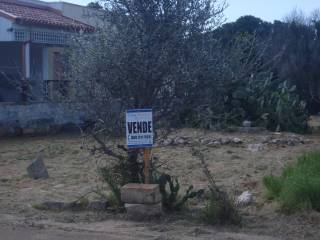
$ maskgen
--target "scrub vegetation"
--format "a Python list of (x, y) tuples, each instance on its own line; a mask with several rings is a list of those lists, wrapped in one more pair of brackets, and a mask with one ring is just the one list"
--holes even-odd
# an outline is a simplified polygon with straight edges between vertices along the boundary
[[(66, 53), (68, 70), (67, 75), (70, 80), (69, 100), (85, 102), (93, 120), (82, 130), (83, 146), (94, 155), (105, 156), (105, 164), (100, 165), (100, 174), (112, 190), (113, 198), (121, 205), (119, 190), (126, 183), (143, 183), (146, 179), (141, 149), (128, 149), (121, 140), (124, 136), (124, 112), (128, 109), (153, 109), (154, 116), (155, 142), (171, 133), (173, 128), (193, 127), (202, 129), (221, 130), (240, 126), (244, 120), (250, 120), (254, 126), (278, 132), (285, 131), (304, 133), (308, 131), (307, 122), (310, 112), (316, 112), (315, 103), (319, 97), (310, 89), (317, 86), (317, 71), (312, 68), (312, 77), (304, 75), (308, 80), (306, 85), (301, 84), (302, 79), (297, 79), (297, 75), (288, 70), (304, 70), (297, 66), (302, 52), (306, 59), (312, 59), (312, 67), (318, 61), (309, 50), (318, 51), (318, 35), (309, 38), (319, 26), (316, 18), (308, 26), (295, 20), (293, 16), (284, 23), (271, 25), (253, 17), (243, 17), (234, 23), (224, 24), (223, 13), (227, 5), (224, 0), (152, 0), (148, 1), (132, 0), (102, 0), (103, 25), (94, 34), (77, 36), (73, 38)], [(208, 168), (204, 173), (208, 181), (210, 195), (205, 212), (206, 220), (211, 223), (237, 223), (238, 215), (230, 197), (216, 185)], [(159, 182), (158, 176), (167, 176), (162, 193), (164, 205), (171, 209), (181, 209), (187, 200), (197, 195), (190, 187), (181, 197), (175, 173), (159, 172), (155, 163), (152, 167), (151, 182)], [(283, 31), (291, 36), (290, 41), (285, 41), (283, 47), (276, 44), (285, 38)], [(295, 37), (295, 33), (300, 31), (301, 36), (309, 36), (307, 42)], [(302, 41), (310, 47), (294, 52)], [(204, 159), (202, 151), (195, 151), (195, 155), (200, 159)], [(269, 182), (276, 186), (277, 180), (272, 178)]]
[(282, 176), (266, 176), (263, 181), (267, 191), (267, 198), (271, 200), (275, 200), (279, 202), (282, 210), (288, 213), (292, 213), (301, 210), (312, 210), (320, 211), (320, 151), (316, 151), (304, 155), (298, 158), (298, 160), (295, 164), (285, 167), (281, 175)]

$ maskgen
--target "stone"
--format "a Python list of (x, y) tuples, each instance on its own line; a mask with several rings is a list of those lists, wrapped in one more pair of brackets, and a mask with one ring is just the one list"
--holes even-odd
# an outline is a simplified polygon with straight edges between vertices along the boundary
[(274, 139), (270, 141), (272, 144), (281, 144), (282, 143), (280, 139)]
[(179, 137), (178, 137), (174, 140), (174, 144), (181, 145), (185, 144), (186, 142), (183, 138)]
[(260, 133), (267, 132), (266, 128), (260, 127), (239, 127), (236, 129), (238, 132), (245, 133)]
[(226, 145), (230, 143), (232, 141), (228, 138), (223, 139), (221, 140), (221, 144)]
[(232, 142), (236, 144), (241, 144), (243, 141), (239, 138), (233, 138)]
[(109, 206), (109, 205), (108, 201), (93, 201), (89, 202), (89, 203), (87, 207), (87, 210), (94, 211), (106, 211)]
[(126, 203), (125, 206), (127, 213), (127, 217), (132, 220), (143, 220), (161, 216), (162, 212), (162, 207), (161, 203), (153, 204), (130, 204)]
[(247, 120), (245, 120), (244, 122), (243, 120), (242, 126), (246, 128), (250, 128), (252, 126), (252, 122)]
[(35, 179), (44, 179), (49, 178), (49, 175), (46, 167), (44, 163), (43, 159), (41, 155), (38, 155), (36, 159), (27, 167), (27, 172), (29, 177)]
[(248, 146), (248, 150), (255, 153), (256, 152), (258, 152), (264, 150), (264, 145), (261, 143), (257, 144), (249, 144)]
[(240, 196), (236, 199), (236, 206), (245, 206), (249, 205), (252, 201), (253, 199), (252, 194), (248, 191), (243, 192)]
[(220, 146), (221, 144), (221, 142), (219, 141), (213, 141), (209, 143), (208, 146)]
[(212, 141), (209, 139), (200, 139), (200, 141), (199, 141), (201, 144), (206, 145), (210, 143)]
[(163, 145), (166, 146), (172, 145), (173, 143), (173, 139), (167, 138), (169, 139), (165, 139), (163, 142)]
[(161, 196), (159, 186), (158, 184), (127, 184), (121, 188), (121, 198), (122, 202), (126, 203), (135, 204), (155, 204), (160, 202), (161, 200)]

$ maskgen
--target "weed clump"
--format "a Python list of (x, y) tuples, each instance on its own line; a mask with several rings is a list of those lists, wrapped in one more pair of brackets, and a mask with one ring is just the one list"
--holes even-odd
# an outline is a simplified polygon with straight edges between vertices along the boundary
[(320, 211), (320, 151), (316, 151), (304, 155), (298, 158), (298, 161), (293, 165), (285, 167), (281, 175), (282, 176), (268, 176), (264, 177), (263, 182), (267, 192), (267, 198), (271, 200), (277, 200), (280, 204), (282, 212), (291, 213), (301, 210), (312, 210)]
[(201, 163), (203, 171), (208, 181), (209, 185), (209, 197), (206, 203), (205, 207), (203, 211), (204, 219), (208, 224), (234, 224), (236, 225), (241, 223), (241, 217), (233, 202), (225, 191), (224, 191), (216, 185), (214, 178), (207, 165), (205, 161), (204, 154), (199, 150), (193, 149), (193, 155), (198, 157)]
[[(158, 181), (162, 198), (162, 205), (166, 211), (179, 211), (183, 209), (188, 200), (202, 195), (204, 191), (202, 190), (195, 191), (193, 190), (193, 186), (189, 186), (189, 187), (183, 196), (179, 196), (180, 186), (179, 182), (177, 178), (174, 178), (167, 174), (163, 174), (159, 177)], [(167, 189), (167, 185), (169, 186)]]

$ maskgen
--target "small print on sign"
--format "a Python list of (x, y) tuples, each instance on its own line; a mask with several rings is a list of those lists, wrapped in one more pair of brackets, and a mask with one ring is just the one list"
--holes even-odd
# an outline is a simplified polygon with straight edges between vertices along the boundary
[(153, 128), (152, 113), (152, 109), (135, 109), (131, 110), (127, 110), (126, 115), (126, 132), (127, 146), (130, 148), (135, 148), (152, 147), (153, 143)]

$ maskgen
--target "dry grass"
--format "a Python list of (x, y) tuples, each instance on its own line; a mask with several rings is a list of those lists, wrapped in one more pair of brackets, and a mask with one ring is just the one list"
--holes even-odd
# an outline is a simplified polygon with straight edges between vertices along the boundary
[[(40, 212), (32, 208), (32, 205), (44, 201), (71, 201), (86, 193), (100, 184), (96, 171), (95, 158), (80, 148), (81, 140), (77, 135), (57, 135), (59, 136), (28, 137), (5, 139), (0, 140), (0, 214), (9, 214), (23, 216), (29, 219), (43, 218), (56, 221), (77, 221), (77, 216), (72, 213), (54, 213)], [(278, 214), (278, 205), (271, 202), (266, 201), (262, 182), (263, 176), (271, 174), (280, 175), (283, 167), (288, 163), (294, 162), (297, 156), (315, 149), (319, 146), (320, 136), (305, 136), (313, 141), (309, 144), (301, 144), (290, 146), (266, 144), (264, 150), (253, 154), (248, 149), (248, 144), (264, 142), (266, 138), (284, 138), (291, 134), (276, 135), (272, 134), (219, 133), (188, 129), (180, 130), (178, 135), (190, 137), (194, 139), (204, 138), (237, 137), (244, 140), (244, 144), (214, 147), (200, 146), (201, 151), (205, 154), (209, 169), (213, 174), (217, 184), (227, 190), (229, 194), (237, 195), (247, 190), (251, 191), (254, 196), (254, 203), (240, 211), (244, 217), (244, 226), (240, 231), (252, 233), (283, 237), (285, 240), (288, 235), (292, 239), (320, 239), (318, 228), (320, 221), (320, 216), (314, 213), (310, 215), (284, 216)], [(179, 146), (159, 147), (153, 150), (153, 154), (165, 163), (161, 169), (178, 177), (184, 188), (193, 185), (195, 189), (206, 188), (207, 180), (202, 171), (200, 162), (192, 155), (191, 146), (183, 145)], [(44, 150), (44, 160), (50, 174), (50, 178), (46, 180), (31, 180), (26, 175), (26, 168), (40, 150)], [(172, 224), (172, 235), (177, 234), (187, 226), (178, 222)], [(101, 215), (88, 217), (87, 213), (84, 217), (80, 217), (81, 221), (93, 221), (101, 219)], [(103, 216), (102, 218), (113, 218), (116, 216)], [(301, 228), (301, 224), (305, 227)]]

